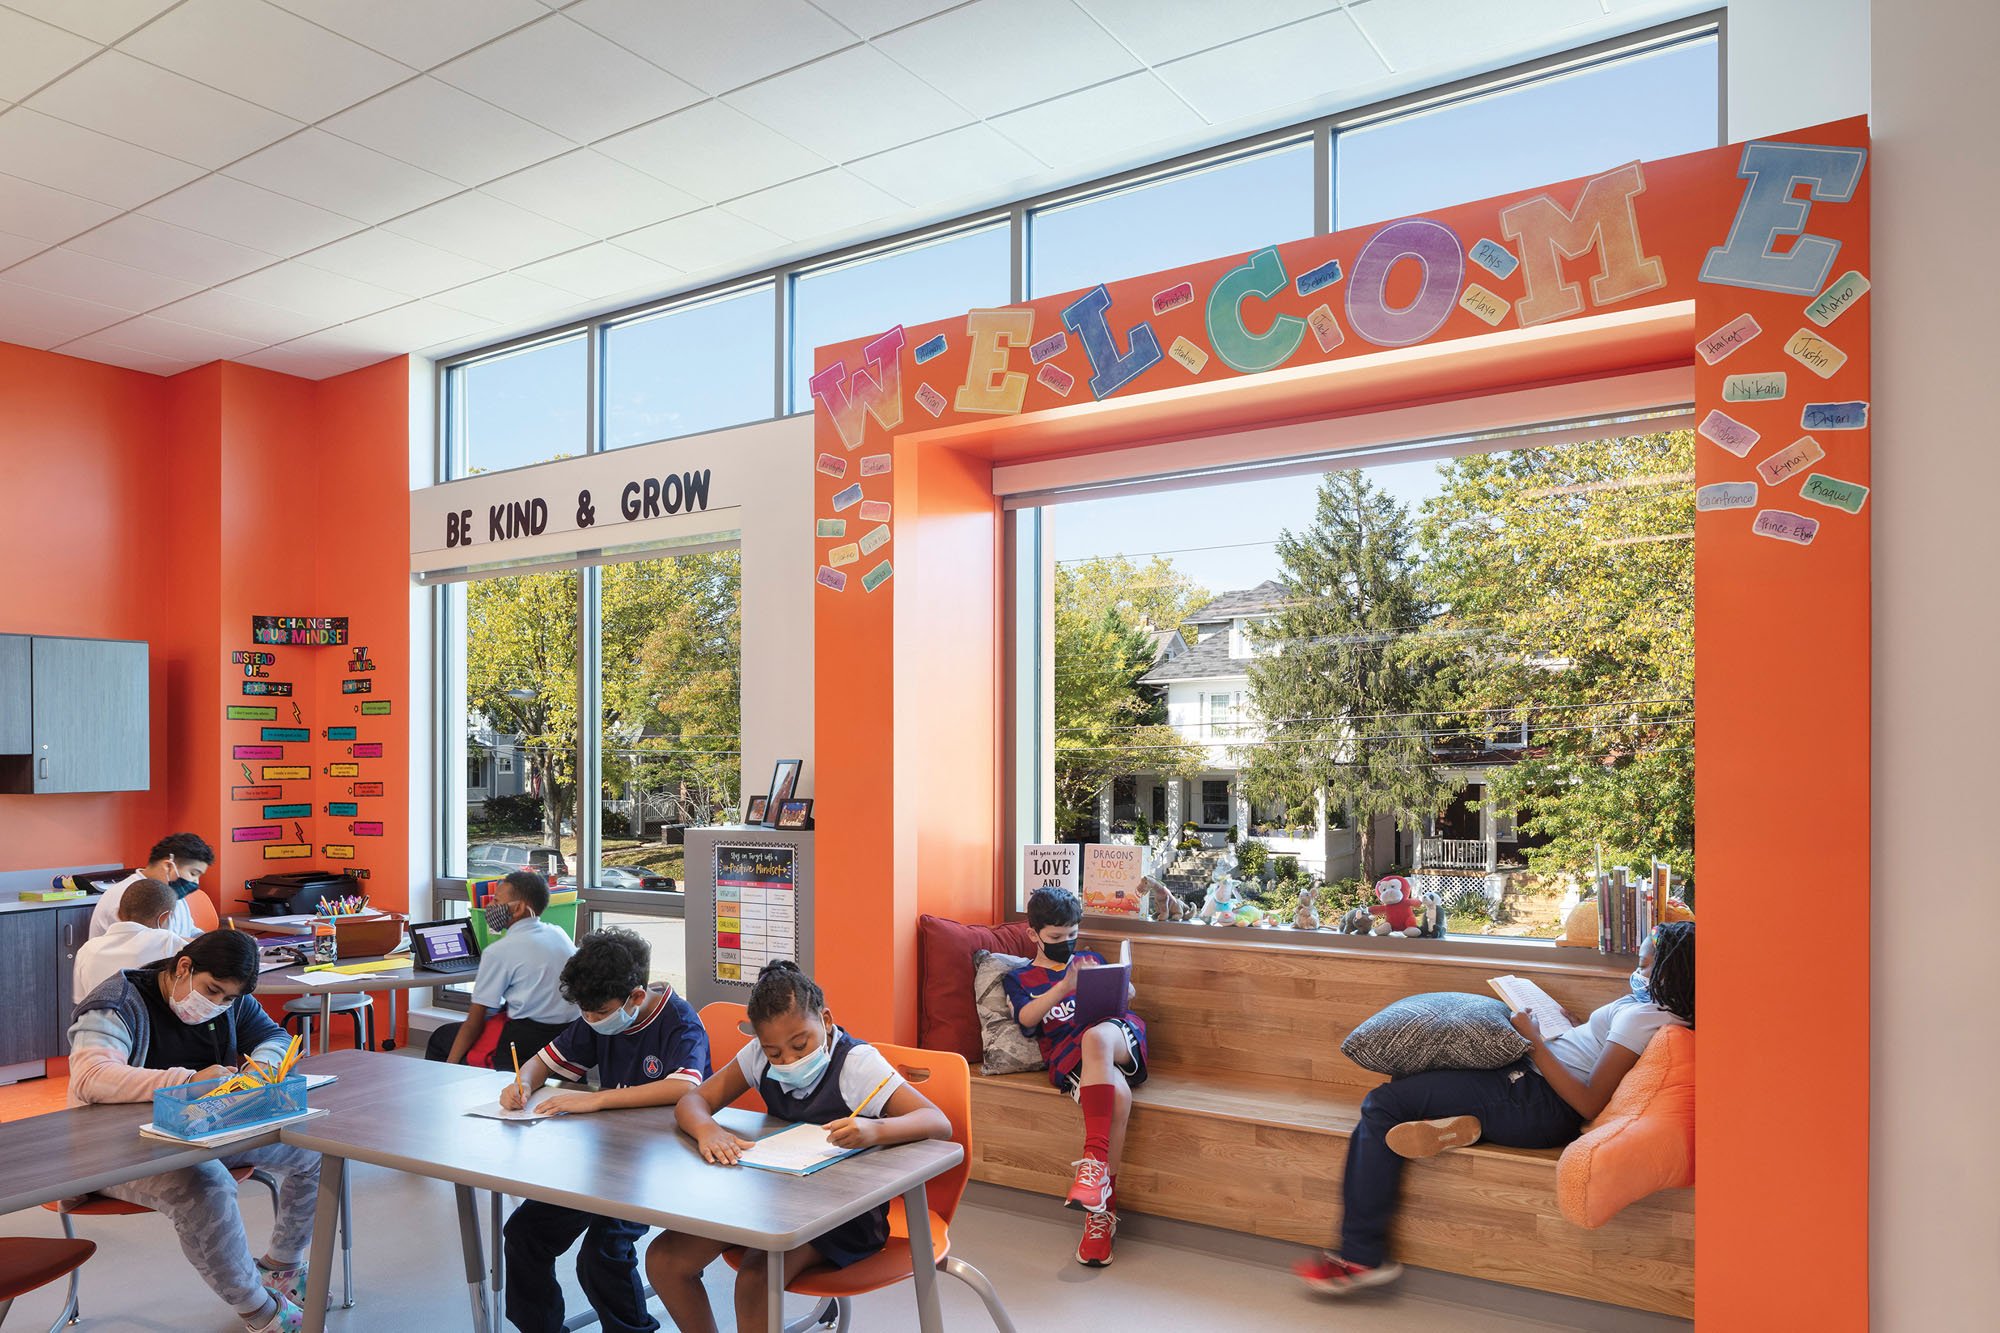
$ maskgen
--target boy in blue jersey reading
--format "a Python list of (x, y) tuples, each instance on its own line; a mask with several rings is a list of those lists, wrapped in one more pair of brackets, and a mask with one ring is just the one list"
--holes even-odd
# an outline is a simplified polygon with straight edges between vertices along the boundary
[(1044, 887), (1031, 894), (1026, 914), (1039, 943), (1035, 959), (1002, 980), (1019, 1027), (1037, 1038), (1053, 1084), (1078, 1099), (1084, 1118), (1086, 1143), (1064, 1206), (1085, 1210), (1086, 1218), (1076, 1257), (1082, 1265), (1098, 1267), (1110, 1265), (1116, 1223), (1115, 1202), (1116, 1170), (1122, 1151), (1131, 1104), (1131, 1088), (1146, 1081), (1146, 1027), (1130, 1010), (1085, 1028), (1077, 1019), (1075, 995), (1079, 971), (1107, 963), (1095, 952), (1074, 950), (1082, 915), (1082, 901), (1068, 890)]
[[(534, 1103), (537, 1113), (559, 1115), (671, 1104), (701, 1085), (710, 1070), (706, 1032), (694, 1010), (665, 983), (649, 983), (650, 947), (633, 931), (613, 927), (587, 934), (561, 971), (561, 996), (578, 1007), (581, 1016), (521, 1067), (520, 1078), (504, 1090), (499, 1101), (505, 1109), (521, 1110), (552, 1074), (577, 1083), (596, 1070), (598, 1090), (555, 1093)], [(559, 1333), (565, 1326), (564, 1299), (554, 1271), (555, 1259), (583, 1238), (577, 1264), (579, 1283), (606, 1333), (652, 1333), (661, 1326), (647, 1311), (634, 1245), (647, 1229), (644, 1225), (551, 1204), (527, 1200), (509, 1217), (504, 1229), (507, 1270), (505, 1307), (508, 1320), (524, 1333)]]

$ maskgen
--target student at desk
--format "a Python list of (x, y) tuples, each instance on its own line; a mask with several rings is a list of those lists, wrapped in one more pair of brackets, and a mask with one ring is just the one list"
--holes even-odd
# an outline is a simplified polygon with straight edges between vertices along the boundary
[(118, 903), (118, 918), (106, 933), (89, 938), (77, 951), (73, 975), (73, 996), (85, 997), (114, 975), (171, 957), (187, 943), (189, 938), (176, 933), (168, 926), (179, 904), (172, 890), (158, 879), (141, 878), (125, 887)]
[[(80, 1001), (70, 1032), (69, 1104), (148, 1102), (159, 1088), (223, 1077), (247, 1057), (274, 1064), (284, 1056), (290, 1039), (251, 998), (259, 977), (258, 949), (248, 934), (220, 929), (194, 938), (167, 961), (119, 972)], [(294, 1333), (302, 1327), (308, 1255), (321, 1163), (318, 1154), (275, 1143), (109, 1188), (103, 1194), (152, 1209), (172, 1222), (185, 1255), (201, 1277), (254, 1333)], [(253, 1260), (230, 1167), (257, 1166), (279, 1180), (273, 1240), (265, 1257)]]
[(206, 841), (193, 833), (176, 833), (163, 838), (151, 847), (145, 867), (106, 887), (95, 906), (90, 923), (90, 934), (93, 938), (106, 934), (119, 919), (121, 898), (131, 885), (143, 878), (152, 878), (167, 884), (177, 900), (166, 928), (181, 936), (191, 938), (199, 932), (184, 899), (198, 890), (198, 882), (215, 860), (215, 853)]
[(503, 1008), (507, 1016), (489, 1063), (494, 1069), (511, 1070), (530, 1060), (578, 1018), (578, 1008), (561, 994), (561, 976), (577, 947), (562, 930), (541, 920), (551, 900), (547, 883), (539, 873), (527, 869), (507, 875), (494, 890), (494, 900), (485, 910), (489, 930), (498, 936), (481, 954), (468, 1013), (463, 1023), (443, 1024), (430, 1035), (426, 1058), (460, 1064), (478, 1044), (492, 1013)]

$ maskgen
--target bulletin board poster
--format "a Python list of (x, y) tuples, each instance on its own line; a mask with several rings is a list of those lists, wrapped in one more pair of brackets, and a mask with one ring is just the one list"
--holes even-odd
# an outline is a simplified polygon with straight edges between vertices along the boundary
[(715, 850), (715, 980), (743, 983), (753, 982), (766, 962), (798, 957), (797, 861), (795, 848), (783, 845), (718, 844)]
[(1136, 914), (1139, 908), (1141, 882), (1144, 876), (1144, 849), (1137, 846), (1093, 844), (1084, 847), (1082, 894), (1085, 911), (1112, 914)]

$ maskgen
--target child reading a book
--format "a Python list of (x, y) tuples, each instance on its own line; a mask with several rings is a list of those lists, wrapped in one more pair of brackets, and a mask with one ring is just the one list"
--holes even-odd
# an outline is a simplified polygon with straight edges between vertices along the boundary
[[(733, 1166), (752, 1145), (718, 1124), (712, 1114), (756, 1087), (772, 1118), (824, 1126), (832, 1146), (851, 1149), (950, 1137), (952, 1127), (943, 1112), (908, 1084), (881, 1053), (838, 1028), (820, 987), (789, 960), (765, 964), (749, 1000), (748, 1016), (756, 1035), (733, 1060), (677, 1103), (677, 1121), (709, 1163)], [(686, 1333), (716, 1333), (717, 1324), (701, 1280), (702, 1272), (729, 1246), (703, 1237), (667, 1232), (656, 1238), (647, 1253), (647, 1276), (678, 1328)], [(888, 1205), (883, 1204), (783, 1256), (785, 1285), (809, 1270), (825, 1267), (845, 1268), (880, 1251), (889, 1238)], [(766, 1328), (766, 1256), (748, 1251), (734, 1288), (738, 1330)]]
[(1527, 1011), (1513, 1013), (1514, 1026), (1530, 1044), (1529, 1054), (1509, 1066), (1485, 1070), (1434, 1070), (1393, 1079), (1368, 1093), (1350, 1140), (1342, 1184), (1343, 1210), (1339, 1249), (1298, 1264), (1295, 1271), (1311, 1288), (1340, 1296), (1396, 1280), (1402, 1266), (1387, 1261), (1387, 1235), (1396, 1205), (1404, 1158), (1424, 1158), (1484, 1139), (1503, 1146), (1533, 1148), (1562, 1147), (1577, 1138), (1586, 1123), (1601, 1113), (1624, 1076), (1635, 1066), (1655, 1031), (1672, 1026), (1695, 1026), (1695, 955), (1693, 922), (1677, 922), (1658, 927), (1644, 946), (1627, 994), (1595, 1010), (1586, 1021), (1548, 1039)]
[(1083, 910), (1079, 897), (1065, 889), (1044, 887), (1031, 894), (1026, 914), (1039, 944), (1031, 964), (1003, 977), (1003, 985), (1020, 1028), (1037, 1037), (1053, 1084), (1078, 1099), (1084, 1117), (1085, 1143), (1065, 1205), (1087, 1212), (1076, 1258), (1081, 1265), (1100, 1267), (1110, 1264), (1116, 1223), (1115, 1202), (1116, 1170), (1121, 1156), (1131, 1104), (1131, 1089), (1146, 1080), (1146, 1036), (1143, 1021), (1129, 1011), (1086, 1027), (1078, 1020), (1075, 994), (1081, 970), (1107, 963), (1100, 954), (1075, 949)]

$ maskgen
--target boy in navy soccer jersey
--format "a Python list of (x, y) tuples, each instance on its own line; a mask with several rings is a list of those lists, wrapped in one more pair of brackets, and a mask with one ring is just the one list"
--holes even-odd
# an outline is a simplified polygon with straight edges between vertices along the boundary
[[(521, 1068), (519, 1082), (507, 1086), (500, 1098), (503, 1107), (516, 1110), (553, 1075), (579, 1083), (595, 1068), (599, 1090), (554, 1094), (536, 1105), (537, 1112), (559, 1115), (674, 1103), (709, 1075), (709, 1050), (705, 1030), (694, 1010), (665, 983), (649, 984), (650, 947), (631, 930), (614, 928), (587, 934), (561, 972), (561, 992), (582, 1015)], [(648, 1312), (634, 1244), (648, 1229), (640, 1224), (530, 1200), (515, 1210), (505, 1225), (507, 1319), (525, 1333), (557, 1333), (565, 1327), (564, 1301), (554, 1270), (555, 1259), (583, 1236), (577, 1276), (606, 1333), (652, 1333), (661, 1326)]]
[(1129, 1011), (1085, 1029), (1076, 1021), (1074, 992), (1079, 969), (1106, 964), (1096, 952), (1074, 950), (1083, 910), (1079, 898), (1065, 889), (1041, 888), (1029, 898), (1027, 919), (1039, 942), (1035, 960), (1002, 980), (1017, 1021), (1024, 1031), (1037, 1037), (1053, 1084), (1076, 1097), (1084, 1115), (1086, 1145), (1064, 1204), (1087, 1212), (1077, 1260), (1096, 1268), (1110, 1264), (1115, 1226), (1116, 1168), (1121, 1155), (1131, 1103), (1131, 1088), (1146, 1081), (1146, 1041), (1143, 1021)]

